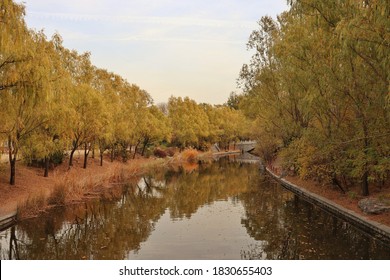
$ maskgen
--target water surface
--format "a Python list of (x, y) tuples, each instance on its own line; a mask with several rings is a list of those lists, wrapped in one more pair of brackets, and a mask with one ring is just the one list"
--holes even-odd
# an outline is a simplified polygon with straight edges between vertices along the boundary
[(258, 165), (233, 162), (224, 159), (210, 165), (202, 165), (199, 169), (190, 171), (183, 170), (158, 172), (135, 180), (124, 187), (117, 187), (100, 199), (79, 205), (55, 210), (41, 217), (22, 222), (0, 234), (0, 250), (2, 259), (212, 259), (390, 259), (390, 247), (361, 232), (343, 221), (302, 200), (284, 189), (270, 178), (260, 173)]

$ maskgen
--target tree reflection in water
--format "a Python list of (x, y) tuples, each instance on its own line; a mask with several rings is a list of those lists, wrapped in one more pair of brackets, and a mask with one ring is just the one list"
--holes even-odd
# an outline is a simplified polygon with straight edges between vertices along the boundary
[[(99, 199), (70, 207), (53, 210), (39, 218), (24, 221), (0, 235), (1, 259), (125, 259), (141, 250), (143, 243), (147, 242), (163, 215), (169, 215), (171, 222), (184, 220), (188, 221), (204, 207), (212, 207), (218, 201), (241, 206), (241, 222), (234, 226), (241, 228), (246, 237), (237, 237), (237, 242), (242, 242), (234, 258), (251, 259), (347, 259), (390, 258), (390, 251), (387, 247), (371, 238), (367, 237), (345, 223), (299, 199), (276, 184), (266, 176), (260, 174), (257, 165), (230, 163), (225, 159), (210, 165), (202, 165), (197, 169), (192, 168), (173, 171), (161, 170), (126, 183), (123, 187), (113, 188)], [(213, 258), (222, 258), (223, 254), (216, 253)], [(225, 239), (221, 231), (221, 242)], [(212, 249), (215, 240), (209, 244)]]
[(241, 252), (242, 259), (362, 259), (390, 259), (390, 247), (360, 232), (356, 228), (310, 204), (291, 193), (280, 188), (278, 184), (265, 177), (259, 181), (257, 186), (253, 186), (248, 192), (241, 194), (240, 198), (246, 209), (246, 217), (242, 220), (248, 232), (255, 240), (266, 241), (259, 246), (252, 247)]

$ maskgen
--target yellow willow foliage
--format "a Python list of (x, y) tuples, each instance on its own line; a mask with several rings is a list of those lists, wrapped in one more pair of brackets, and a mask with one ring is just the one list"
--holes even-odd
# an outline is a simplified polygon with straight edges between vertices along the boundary
[(388, 104), (390, 73), (390, 23), (388, 19), (390, 7), (389, 1), (345, 1), (295, 0), (290, 2), (291, 9), (279, 16), (277, 22), (265, 16), (259, 22), (259, 29), (252, 32), (248, 46), (256, 52), (249, 64), (243, 66), (240, 77), (245, 92), (240, 102), (240, 107), (248, 117), (258, 121), (257, 136), (259, 143), (264, 139), (262, 147), (263, 156), (268, 158), (282, 150), (288, 170), (288, 165), (302, 176), (330, 182), (349, 181), (362, 183), (362, 194), (368, 194), (368, 183), (380, 183), (390, 178), (390, 148), (388, 140), (390, 136), (390, 112)]
[(70, 50), (64, 47), (60, 34), (55, 34), (48, 40), (42, 31), (29, 30), (24, 20), (25, 12), (24, 6), (9, 0), (1, 0), (0, 6), (0, 144), (7, 140), (10, 152), (11, 184), (15, 183), (15, 170), (16, 160), (21, 153), (27, 163), (45, 160), (64, 154), (70, 155), (69, 162), (71, 166), (73, 153), (82, 146), (85, 150), (86, 160), (91, 149), (97, 146), (102, 154), (109, 148), (113, 157), (120, 151), (124, 154), (134, 150), (129, 148), (136, 146), (144, 151), (152, 146), (173, 142), (182, 148), (186, 146), (207, 147), (212, 143), (235, 141), (242, 138), (244, 129), (249, 130), (243, 113), (224, 106), (213, 106), (205, 104), (199, 104), (188, 98), (171, 98), (166, 106), (154, 106), (150, 94), (138, 86), (129, 82), (119, 75), (94, 66), (91, 61), (91, 52), (79, 53), (75, 50)]

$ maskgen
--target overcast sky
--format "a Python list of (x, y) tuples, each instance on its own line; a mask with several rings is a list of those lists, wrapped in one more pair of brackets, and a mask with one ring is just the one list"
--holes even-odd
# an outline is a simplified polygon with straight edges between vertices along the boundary
[(231, 91), (236, 91), (236, 81), (242, 64), (248, 62), (251, 54), (246, 49), (246, 43), (252, 30), (256, 29), (257, 23), (261, 16), (268, 15), (275, 17), (288, 8), (285, 0), (159, 0), (24, 0), (17, 0), (26, 4), (26, 20), (29, 28), (44, 29), (49, 38), (56, 31), (62, 35), (66, 47), (80, 52), (91, 51), (93, 65), (119, 74), (130, 82), (138, 85), (150, 93), (156, 103), (166, 102), (170, 96), (188, 96), (198, 102), (205, 102), (213, 104), (222, 104), (226, 101)]

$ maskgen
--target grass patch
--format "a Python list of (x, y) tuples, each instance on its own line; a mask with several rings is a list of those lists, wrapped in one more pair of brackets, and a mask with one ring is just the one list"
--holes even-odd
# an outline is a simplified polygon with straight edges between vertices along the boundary
[(359, 196), (356, 192), (352, 191), (349, 191), (347, 194), (349, 199), (351, 200), (355, 200), (359, 198)]

